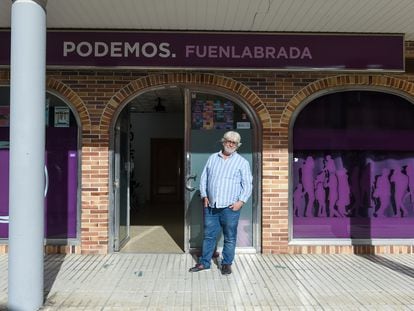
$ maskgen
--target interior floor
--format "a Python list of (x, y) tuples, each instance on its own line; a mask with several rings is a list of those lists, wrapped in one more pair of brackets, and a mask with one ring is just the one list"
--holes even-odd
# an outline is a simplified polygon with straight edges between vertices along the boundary
[(182, 203), (156, 203), (150, 204), (148, 203), (131, 210), (130, 217), (130, 239), (120, 251), (124, 253), (184, 253), (184, 208)]

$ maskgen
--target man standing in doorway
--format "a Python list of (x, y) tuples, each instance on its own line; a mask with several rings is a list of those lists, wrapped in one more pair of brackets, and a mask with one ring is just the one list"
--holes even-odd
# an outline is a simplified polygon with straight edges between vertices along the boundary
[(223, 146), (221, 151), (213, 154), (209, 157), (201, 175), (200, 184), (200, 192), (204, 209), (204, 236), (202, 248), (202, 255), (199, 261), (194, 267), (190, 268), (189, 272), (198, 272), (210, 268), (211, 261), (216, 245), (216, 239), (221, 229), (223, 231), (224, 239), (224, 244), (222, 253), (221, 274), (232, 274), (231, 266), (234, 260), (237, 235), (237, 230), (241, 209), (243, 205), (249, 198), (252, 192), (252, 175), (248, 161), (235, 151), (241, 146), (241, 138), (238, 132), (232, 131), (228, 131), (224, 135), (221, 141)]

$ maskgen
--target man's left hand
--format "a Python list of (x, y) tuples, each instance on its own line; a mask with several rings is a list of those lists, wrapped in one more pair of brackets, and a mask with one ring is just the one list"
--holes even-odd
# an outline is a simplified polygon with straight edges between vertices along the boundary
[(233, 211), (237, 211), (241, 209), (244, 203), (243, 201), (238, 201), (229, 206), (229, 208), (233, 210)]

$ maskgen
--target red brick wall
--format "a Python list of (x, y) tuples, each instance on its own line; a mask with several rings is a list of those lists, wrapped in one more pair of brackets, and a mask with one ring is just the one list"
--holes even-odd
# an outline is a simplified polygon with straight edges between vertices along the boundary
[[(263, 71), (245, 72), (169, 72), (126, 70), (48, 70), (47, 75), (47, 88), (61, 94), (77, 111), (80, 117), (82, 129), (82, 137), (81, 216), (81, 245), (72, 247), (48, 247), (48, 252), (71, 252), (93, 254), (103, 254), (108, 252), (109, 234), (109, 130), (114, 114), (135, 94), (155, 85), (175, 84), (208, 86), (236, 93), (255, 111), (261, 121), (263, 129), (262, 174), (262, 253), (339, 253), (362, 252), (413, 252), (412, 246), (288, 246), (288, 130), (292, 114), (303, 101), (319, 92), (338, 88), (363, 86), (396, 91), (414, 98), (414, 76), (406, 74), (380, 74), (319, 72), (267, 72)], [(9, 84), (9, 72), (3, 68), (0, 72), (0, 84)], [(2, 246), (0, 251), (6, 251), (7, 246)]]

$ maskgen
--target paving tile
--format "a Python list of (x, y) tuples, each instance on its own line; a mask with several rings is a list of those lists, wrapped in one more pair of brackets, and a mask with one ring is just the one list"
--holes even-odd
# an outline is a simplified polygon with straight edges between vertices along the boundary
[[(414, 310), (414, 263), (412, 255), (369, 255), (365, 256), (351, 255), (281, 255), (237, 254), (233, 268), (233, 274), (226, 276), (221, 275), (219, 268), (214, 264), (210, 270), (197, 273), (189, 273), (188, 269), (194, 264), (194, 260), (189, 254), (116, 254), (103, 255), (45, 255), (44, 275), (46, 300), (42, 310), (202, 310), (378, 310)], [(8, 261), (7, 255), (0, 255), (0, 311), (7, 308), (7, 282)]]

